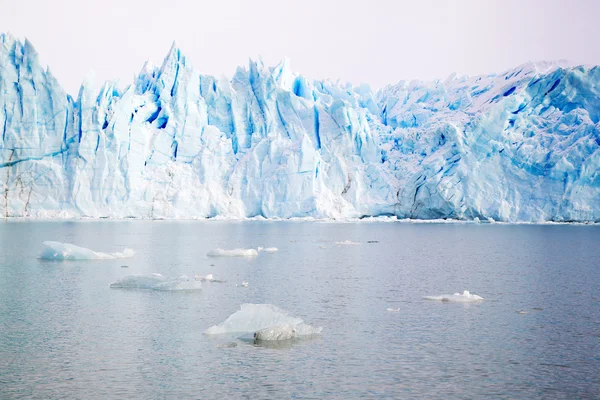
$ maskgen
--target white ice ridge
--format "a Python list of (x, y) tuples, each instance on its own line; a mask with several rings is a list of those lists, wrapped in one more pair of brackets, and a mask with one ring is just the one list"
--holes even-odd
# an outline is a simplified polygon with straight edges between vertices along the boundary
[(256, 340), (283, 340), (317, 335), (321, 333), (322, 328), (305, 324), (301, 318), (291, 316), (285, 311), (271, 304), (242, 304), (241, 309), (230, 316), (223, 323), (210, 327), (204, 333), (210, 335), (234, 333), (238, 334), (253, 333)]
[(122, 252), (108, 253), (97, 252), (89, 249), (77, 246), (72, 244), (52, 241), (44, 241), (43, 244), (45, 246), (38, 258), (46, 260), (90, 260), (113, 259), (133, 257), (135, 253), (132, 249), (126, 248)]
[(138, 275), (129, 275), (109, 285), (111, 288), (132, 289), (144, 289), (164, 291), (189, 291), (202, 289), (200, 280), (190, 279), (185, 275), (175, 278), (168, 278), (158, 273), (152, 273), (154, 274)]
[(429, 300), (447, 302), (477, 302), (485, 299), (479, 295), (471, 294), (468, 290), (464, 290), (462, 294), (460, 293), (455, 293), (451, 295), (425, 296), (424, 299)]
[(97, 84), (87, 78), (75, 99), (68, 95), (41, 61), (31, 43), (0, 33), (0, 215), (4, 217), (65, 218), (244, 219), (248, 218), (287, 219), (350, 219), (383, 216), (403, 219), (523, 222), (600, 222), (600, 67), (568, 67), (555, 63), (528, 63), (498, 74), (471, 77), (454, 75), (439, 81), (402, 81), (375, 92), (365, 85), (357, 86), (323, 80), (313, 80), (293, 72), (287, 61), (272, 67), (251, 60), (228, 80), (201, 74), (175, 45), (158, 67), (147, 62), (130, 85), (121, 89), (114, 81)]
[(212, 257), (253, 257), (258, 255), (258, 251), (255, 249), (243, 249), (241, 248), (229, 250), (218, 248), (208, 251), (207, 256)]

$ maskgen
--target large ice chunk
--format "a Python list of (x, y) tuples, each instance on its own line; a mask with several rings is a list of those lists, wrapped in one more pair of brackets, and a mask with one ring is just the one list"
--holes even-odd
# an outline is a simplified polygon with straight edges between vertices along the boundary
[(283, 340), (307, 336), (317, 335), (321, 333), (322, 327), (313, 327), (304, 323), (301, 318), (291, 316), (287, 312), (272, 304), (242, 304), (241, 309), (230, 316), (223, 323), (208, 328), (204, 333), (210, 335), (232, 333), (253, 333), (256, 340)]
[(426, 296), (423, 299), (435, 301), (450, 302), (477, 302), (485, 299), (480, 296), (475, 294), (471, 294), (468, 290), (464, 290), (462, 294), (460, 293), (455, 293), (451, 295)]
[(89, 260), (112, 259), (133, 257), (135, 253), (132, 249), (126, 248), (122, 252), (108, 253), (97, 252), (89, 249), (77, 246), (72, 244), (52, 241), (44, 241), (43, 244), (45, 246), (39, 257), (40, 259), (49, 260)]
[(226, 249), (217, 248), (208, 252), (206, 256), (213, 257), (253, 257), (258, 255), (258, 251), (255, 249), (242, 249), (242, 248), (226, 250)]

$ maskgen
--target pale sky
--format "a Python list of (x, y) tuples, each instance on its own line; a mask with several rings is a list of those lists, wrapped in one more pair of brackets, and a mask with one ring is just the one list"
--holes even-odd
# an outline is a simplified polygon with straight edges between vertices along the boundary
[(121, 87), (128, 85), (147, 59), (160, 64), (174, 40), (201, 73), (231, 77), (238, 65), (247, 65), (248, 59), (261, 56), (268, 66), (289, 57), (293, 70), (312, 79), (328, 78), (356, 84), (367, 83), (375, 89), (400, 80), (445, 78), (452, 72), (471, 75), (500, 72), (528, 61), (567, 59), (570, 64), (600, 64), (600, 47), (596, 43), (600, 35), (600, 0), (509, 0), (495, 1), (473, 0), (454, 1), (416, 0), (412, 1), (392, 0), (304, 0), (300, 1), (264, 0), (243, 1), (239, 0), (106, 0), (100, 1), (66, 0), (0, 0), (0, 32), (10, 32), (23, 40), (26, 36), (36, 48), (44, 65), (48, 65), (68, 93), (76, 95), (85, 76), (93, 69), (98, 81), (118, 79)]

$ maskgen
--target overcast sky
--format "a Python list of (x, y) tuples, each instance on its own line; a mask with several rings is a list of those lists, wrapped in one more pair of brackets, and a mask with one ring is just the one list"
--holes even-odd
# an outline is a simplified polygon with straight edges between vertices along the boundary
[(596, 45), (600, 34), (600, 0), (505, 0), (499, 1), (465, 0), (461, 1), (427, 0), (404, 1), (396, 0), (304, 0), (300, 1), (268, 0), (215, 0), (211, 1), (153, 0), (108, 0), (96, 1), (70, 0), (32, 0), (26, 1), (0, 0), (0, 30), (31, 41), (36, 48), (44, 65), (49, 65), (68, 93), (76, 94), (81, 83), (90, 70), (94, 70), (98, 80), (119, 79), (121, 87), (129, 84), (147, 58), (160, 65), (174, 40), (201, 73), (231, 76), (238, 65), (247, 65), (248, 58), (262, 57), (266, 64), (273, 65), (285, 58), (290, 58), (293, 70), (311, 78), (332, 78), (357, 84), (368, 83), (375, 89), (403, 79), (425, 79), (444, 78), (453, 72), (471, 75), (498, 72), (528, 61), (567, 59), (572, 64), (600, 64), (600, 46)]

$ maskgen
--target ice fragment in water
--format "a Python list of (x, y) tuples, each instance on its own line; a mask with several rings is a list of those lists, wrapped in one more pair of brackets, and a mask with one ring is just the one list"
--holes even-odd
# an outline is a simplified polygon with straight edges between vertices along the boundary
[(209, 335), (233, 333), (239, 334), (248, 333), (253, 333), (254, 338), (258, 340), (285, 340), (295, 338), (317, 335), (323, 330), (319, 326), (318, 328), (305, 324), (301, 318), (291, 316), (285, 311), (271, 304), (242, 304), (241, 309), (230, 316), (223, 323), (210, 327), (204, 333)]
[(429, 300), (447, 302), (475, 302), (479, 301), (484, 300), (484, 298), (475, 294), (471, 294), (468, 290), (464, 290), (462, 294), (458, 293), (451, 295), (425, 296), (424, 299)]
[(44, 241), (43, 244), (45, 246), (42, 252), (38, 258), (46, 260), (90, 260), (113, 259), (133, 257), (135, 253), (132, 249), (125, 248), (123, 252), (107, 253), (98, 252), (71, 244), (52, 241)]
[(208, 274), (205, 276), (199, 275), (195, 275), (195, 280), (199, 281), (214, 282), (222, 283), (226, 281), (223, 280), (215, 279), (213, 275), (214, 274)]
[(235, 249), (227, 250), (219, 248), (211, 250), (207, 254), (207, 256), (212, 257), (253, 257), (258, 255), (258, 251), (255, 249)]
[(278, 251), (278, 248), (274, 247), (269, 247), (265, 248), (261, 247), (258, 247), (258, 250), (259, 252), (274, 253)]
[(337, 245), (358, 245), (361, 243), (351, 241), (349, 240), (346, 240), (344, 241), (334, 243)]
[(201, 289), (201, 281), (191, 280), (186, 276), (184, 275), (178, 278), (171, 279), (167, 278), (161, 274), (153, 273), (154, 274), (142, 275), (129, 275), (115, 282), (110, 285), (111, 288), (132, 289), (142, 289), (166, 291), (178, 291), (197, 290)]
[(259, 330), (254, 333), (254, 339), (257, 340), (271, 341), (280, 340), (288, 340), (300, 338), (305, 338), (320, 334), (322, 328), (315, 328), (304, 323), (301, 323), (296, 325), (288, 324), (277, 325)]

